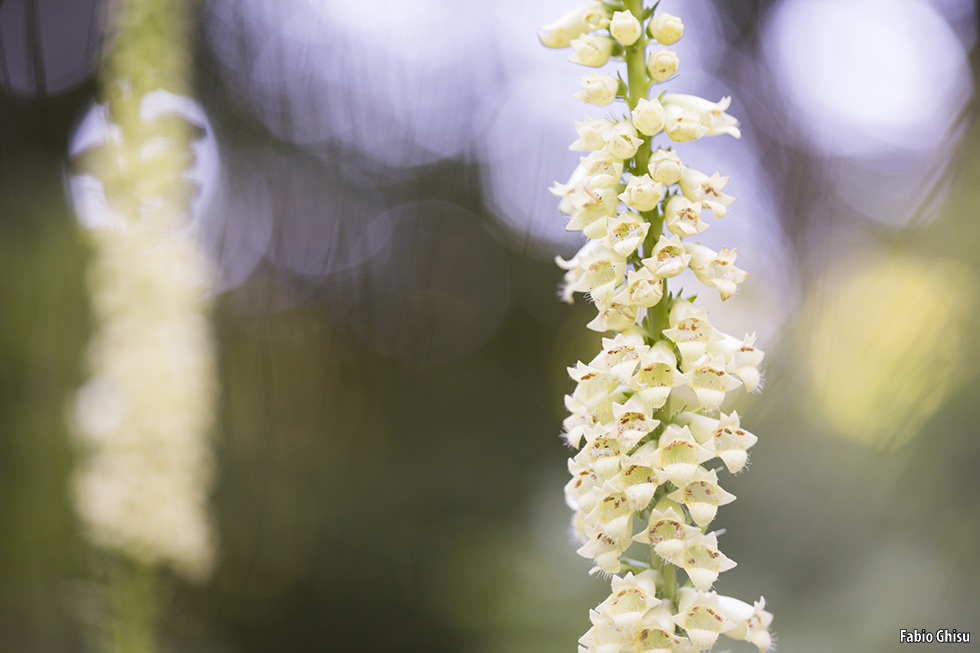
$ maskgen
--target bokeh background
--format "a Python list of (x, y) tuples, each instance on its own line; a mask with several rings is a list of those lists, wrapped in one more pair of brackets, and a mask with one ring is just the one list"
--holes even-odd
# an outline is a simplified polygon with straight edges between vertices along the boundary
[[(575, 167), (572, 123), (591, 109), (571, 99), (582, 71), (537, 43), (534, 30), (570, 7), (565, 2), (209, 0), (193, 5), (196, 98), (209, 120), (194, 222), (219, 271), (214, 290), (222, 388), (214, 443), (219, 470), (212, 501), (220, 546), (218, 569), (203, 585), (165, 577), (161, 651), (293, 651), (570, 652), (608, 588), (573, 551), (562, 492), (567, 454), (559, 439), (568, 366), (594, 355), (600, 338), (584, 328), (592, 308), (557, 303), (555, 256), (578, 248), (545, 188)], [(668, 88), (715, 99), (731, 94), (744, 138), (700, 140), (683, 148), (685, 162), (727, 176), (738, 203), (703, 236), (715, 248), (734, 245), (751, 276), (731, 305), (708, 304), (713, 321), (726, 332), (757, 331), (766, 356), (766, 391), (730, 403), (759, 438), (749, 471), (724, 484), (740, 499), (719, 512), (723, 551), (740, 564), (716, 583), (719, 592), (748, 599), (766, 595), (782, 651), (898, 651), (900, 628), (955, 628), (980, 638), (980, 434), (977, 405), (980, 215), (977, 7), (969, 0), (663, 0), (660, 8), (684, 18), (680, 75)], [(0, 651), (87, 651), (103, 611), (68, 489), (74, 454), (65, 419), (67, 398), (84, 380), (83, 349), (92, 327), (87, 310), (83, 203), (65, 163), (97, 92), (94, 74), (113, 46), (111, 12), (103, 0), (1, 0), (0, 22)]]

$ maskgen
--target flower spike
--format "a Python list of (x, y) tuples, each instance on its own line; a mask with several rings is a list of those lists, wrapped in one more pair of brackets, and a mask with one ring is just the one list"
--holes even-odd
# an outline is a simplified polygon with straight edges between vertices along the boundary
[[(576, 136), (569, 149), (586, 153), (566, 183), (556, 183), (550, 190), (558, 199), (558, 211), (568, 217), (566, 230), (583, 234), (582, 248), (571, 260), (555, 259), (564, 272), (559, 297), (570, 303), (576, 293), (585, 293), (597, 311), (587, 328), (607, 334), (597, 355), (568, 369), (575, 390), (566, 396), (562, 437), (576, 451), (568, 464), (570, 478), (564, 490), (579, 554), (594, 561), (591, 573), (612, 574), (610, 596), (589, 613), (592, 626), (579, 641), (579, 653), (692, 653), (712, 649), (721, 634), (753, 643), (763, 652), (771, 648), (771, 616), (762, 600), (752, 605), (711, 592), (721, 573), (737, 565), (719, 549), (717, 534), (704, 532), (720, 508), (736, 498), (719, 486), (718, 473), (708, 465), (716, 457), (732, 475), (747, 469), (748, 451), (759, 439), (742, 427), (740, 414), (719, 412), (728, 394), (743, 386), (752, 393), (761, 388), (763, 352), (756, 347), (755, 333), (739, 339), (721, 332), (709, 322), (705, 308), (677, 290), (675, 278), (691, 276), (729, 300), (749, 276), (735, 265), (736, 247), (715, 251), (692, 240), (708, 228), (707, 216), (727, 217), (735, 198), (724, 192), (729, 179), (717, 172), (710, 176), (682, 162), (684, 143), (720, 133), (740, 137), (737, 120), (727, 113), (731, 97), (714, 102), (688, 94), (651, 92), (652, 85), (672, 80), (679, 66), (677, 54), (665, 48), (685, 35), (682, 19), (636, 0), (622, 0), (576, 8), (542, 30), (539, 38), (550, 47), (573, 47), (571, 62), (597, 68), (617, 59), (626, 62), (625, 77), (596, 72), (581, 78), (582, 88), (575, 98), (610, 109), (609, 118), (585, 117), (574, 125)], [(631, 545), (649, 547), (649, 565), (622, 556)]]

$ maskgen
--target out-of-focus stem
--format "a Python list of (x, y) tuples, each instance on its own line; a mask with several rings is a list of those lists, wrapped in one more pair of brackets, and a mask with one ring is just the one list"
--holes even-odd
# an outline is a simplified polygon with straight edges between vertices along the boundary
[(157, 603), (157, 572), (154, 567), (120, 557), (115, 560), (109, 575), (107, 592), (112, 614), (109, 635), (106, 639), (106, 653), (156, 653)]

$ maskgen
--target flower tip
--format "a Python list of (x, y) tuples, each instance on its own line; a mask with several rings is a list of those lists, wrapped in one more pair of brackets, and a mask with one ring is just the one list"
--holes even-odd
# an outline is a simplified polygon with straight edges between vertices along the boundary
[(735, 449), (729, 449), (718, 453), (718, 456), (724, 463), (730, 473), (735, 474), (741, 471), (746, 465), (748, 461), (748, 455), (746, 451)]

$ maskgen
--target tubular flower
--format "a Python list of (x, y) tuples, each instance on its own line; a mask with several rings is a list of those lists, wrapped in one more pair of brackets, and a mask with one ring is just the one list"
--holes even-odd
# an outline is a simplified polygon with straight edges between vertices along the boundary
[(665, 405), (673, 388), (686, 384), (687, 380), (676, 368), (677, 361), (672, 349), (666, 341), (660, 340), (650, 347), (647, 352), (641, 355), (639, 367), (628, 383), (629, 387), (637, 392), (637, 396), (654, 410), (658, 410)]
[(568, 47), (572, 40), (583, 34), (608, 26), (611, 13), (600, 3), (593, 3), (588, 5), (571, 10), (553, 22), (541, 28), (538, 33), (539, 41), (548, 48), (561, 48)]
[(738, 414), (734, 411), (729, 415), (721, 414), (720, 419), (714, 419), (692, 413), (681, 413), (675, 418), (677, 422), (688, 426), (694, 436), (696, 441), (702, 444), (710, 443), (717, 457), (721, 458), (730, 472), (734, 474), (742, 470), (747, 463), (748, 456), (747, 450), (757, 442), (758, 438), (754, 435), (740, 428), (740, 420)]
[(574, 126), (579, 138), (571, 144), (569, 150), (601, 150), (605, 145), (605, 141), (602, 135), (614, 126), (614, 121), (606, 119), (600, 120), (596, 120), (586, 115), (582, 122), (574, 122)]
[(713, 343), (709, 349), (711, 353), (721, 354), (726, 359), (726, 369), (732, 374), (736, 375), (742, 381), (749, 392), (756, 392), (761, 388), (762, 378), (759, 367), (765, 355), (763, 351), (754, 347), (756, 336), (754, 332), (745, 336), (744, 340), (740, 341), (732, 336), (726, 336), (721, 342)]
[(685, 247), (691, 256), (690, 265), (699, 280), (707, 286), (714, 287), (718, 290), (723, 301), (727, 300), (733, 296), (737, 290), (737, 286), (747, 278), (748, 274), (734, 265), (737, 250), (724, 248), (720, 252), (716, 252), (706, 247), (700, 245), (687, 243)]
[(697, 114), (700, 123), (705, 129), (704, 135), (711, 135), (728, 134), (736, 138), (740, 138), (740, 132), (737, 127), (738, 121), (725, 112), (731, 104), (731, 97), (724, 97), (716, 103), (696, 96), (680, 94), (667, 94), (662, 97), (661, 101), (666, 107), (671, 106)]
[(626, 450), (632, 450), (645, 436), (659, 425), (659, 420), (653, 419), (651, 410), (640, 398), (634, 395), (623, 404), (613, 404), (614, 431), (616, 438)]
[[(581, 653), (690, 653), (711, 649), (721, 633), (751, 642), (764, 651), (770, 647), (770, 615), (761, 601), (754, 606), (710, 592), (721, 573), (736, 566), (720, 549), (716, 534), (704, 532), (720, 508), (736, 498), (722, 488), (708, 461), (719, 458), (729, 474), (744, 471), (756, 436), (742, 428), (739, 414), (720, 412), (728, 394), (743, 386), (749, 391), (759, 390), (764, 353), (755, 347), (755, 334), (739, 339), (720, 332), (710, 323), (705, 309), (667, 284), (687, 269), (727, 301), (748, 278), (735, 264), (736, 248), (717, 251), (685, 240), (706, 230), (705, 211), (725, 217), (735, 199), (723, 191), (729, 179), (687, 167), (673, 148), (695, 139), (720, 134), (739, 136), (737, 121), (727, 113), (731, 98), (715, 102), (689, 95), (666, 93), (651, 97), (650, 85), (670, 80), (679, 68), (676, 54), (664, 48), (647, 52), (653, 40), (668, 46), (685, 33), (682, 21), (638, 0), (617, 0), (577, 9), (542, 31), (542, 40), (575, 48), (571, 62), (594, 66), (617, 60), (626, 61), (626, 75), (591, 74), (575, 97), (591, 104), (611, 106), (613, 119), (585, 119), (574, 124), (576, 137), (569, 149), (587, 152), (567, 182), (552, 186), (561, 213), (569, 217), (566, 229), (583, 233), (583, 248), (571, 260), (555, 259), (565, 272), (559, 296), (570, 303), (575, 293), (586, 293), (597, 310), (587, 328), (607, 333), (597, 356), (567, 369), (576, 388), (566, 397), (562, 436), (576, 451), (568, 463), (570, 478), (563, 489), (579, 554), (594, 561), (593, 572), (613, 575), (611, 595), (590, 613), (592, 628), (579, 640)], [(634, 556), (632, 547), (646, 547), (647, 555)]]
[(620, 160), (629, 159), (633, 157), (644, 141), (637, 137), (637, 129), (631, 121), (623, 121), (618, 123), (608, 132), (603, 135), (607, 152), (613, 157)]
[(640, 176), (632, 176), (629, 181), (623, 193), (619, 194), (619, 199), (631, 207), (639, 211), (650, 211), (657, 207), (664, 193), (664, 187), (662, 183), (653, 180), (648, 173)]
[(728, 637), (750, 642), (759, 648), (760, 653), (764, 653), (772, 647), (772, 638), (769, 632), (769, 628), (774, 616), (765, 610), (765, 600), (763, 596), (751, 606), (735, 598), (724, 596), (718, 596), (719, 612), (735, 624), (735, 628), (724, 633)]
[(661, 103), (664, 107), (665, 112), (664, 123), (664, 130), (670, 139), (676, 142), (686, 142), (697, 139), (709, 133), (709, 127), (701, 123), (701, 115), (698, 111), (678, 104), (667, 104), (664, 99)]
[(696, 235), (707, 229), (708, 225), (700, 219), (701, 207), (700, 203), (693, 203), (682, 195), (674, 195), (667, 202), (666, 208), (665, 225), (673, 234), (684, 237), (688, 237)]
[(621, 472), (608, 481), (604, 487), (624, 493), (633, 511), (642, 511), (648, 506), (661, 482), (658, 471), (649, 458), (652, 452), (649, 442), (642, 446), (632, 455), (624, 455), (621, 459)]
[(693, 369), (688, 373), (689, 383), (696, 395), (702, 411), (708, 413), (712, 413), (718, 410), (724, 400), (726, 394), (742, 385), (739, 380), (727, 373), (724, 360), (721, 356), (713, 356), (706, 354), (693, 365)]
[(680, 565), (688, 575), (697, 590), (708, 591), (717, 579), (720, 572), (733, 568), (737, 565), (718, 549), (716, 533), (711, 533), (707, 535), (699, 534), (688, 542), (680, 557)]
[(672, 506), (662, 511), (658, 507), (650, 512), (648, 525), (646, 529), (634, 537), (635, 541), (652, 545), (655, 553), (666, 561), (675, 565), (679, 562), (687, 543), (700, 534), (698, 529), (688, 524), (686, 518), (681, 516), (682, 510), (679, 505), (677, 510)]
[(692, 202), (700, 202), (703, 208), (710, 209), (718, 217), (724, 217), (727, 211), (727, 207), (736, 199), (723, 193), (722, 189), (728, 181), (729, 177), (722, 177), (717, 173), (710, 177), (692, 168), (687, 168), (679, 181), (682, 193)]
[(626, 384), (636, 368), (643, 353), (649, 350), (649, 346), (644, 343), (642, 334), (635, 330), (629, 332), (619, 333), (613, 338), (602, 338), (602, 351), (590, 362), (590, 366), (612, 376), (621, 384)]
[(667, 498), (686, 506), (695, 522), (698, 526), (705, 527), (714, 519), (719, 506), (728, 504), (735, 500), (735, 496), (722, 489), (718, 484), (717, 474), (714, 470), (708, 471), (700, 470), (691, 481), (679, 489), (667, 496)]
[(690, 484), (703, 470), (700, 464), (715, 457), (714, 453), (696, 442), (691, 431), (685, 426), (680, 428), (675, 424), (670, 424), (659, 439), (659, 444), (654, 457), (654, 463), (675, 486), (680, 488)]
[(590, 615), (593, 625), (605, 621), (612, 623), (621, 632), (633, 633), (644, 626), (644, 617), (647, 612), (660, 605), (662, 601), (657, 597), (656, 586), (660, 574), (654, 570), (646, 570), (635, 575), (631, 571), (623, 577), (612, 578), (612, 595), (605, 600)]
[(671, 328), (663, 330), (663, 334), (677, 345), (684, 363), (688, 366), (703, 357), (709, 343), (723, 339), (723, 335), (711, 326), (707, 319), (706, 309), (695, 307), (692, 302), (681, 300), (675, 302), (672, 306), (668, 317)]
[(603, 189), (614, 187), (620, 182), (623, 170), (622, 159), (614, 156), (605, 150), (593, 152), (579, 160), (585, 173), (583, 183), (587, 180), (590, 191), (595, 188), (594, 192)]
[(687, 632), (689, 640), (696, 650), (701, 651), (710, 649), (716, 642), (719, 634), (729, 632), (735, 628), (735, 624), (723, 615), (720, 608), (717, 595), (713, 592), (701, 592), (688, 588), (682, 588), (678, 591), (681, 595), (679, 606), (679, 612), (673, 619), (676, 624)]
[(613, 299), (617, 303), (634, 305), (640, 307), (648, 308), (657, 305), (663, 297), (663, 281), (646, 268), (641, 268), (637, 270), (629, 270), (626, 283)]
[(651, 257), (641, 260), (644, 266), (651, 269), (656, 274), (664, 278), (671, 278), (681, 273), (688, 265), (691, 260), (691, 256), (686, 250), (679, 237), (675, 235), (668, 239), (662, 233), (653, 249)]

